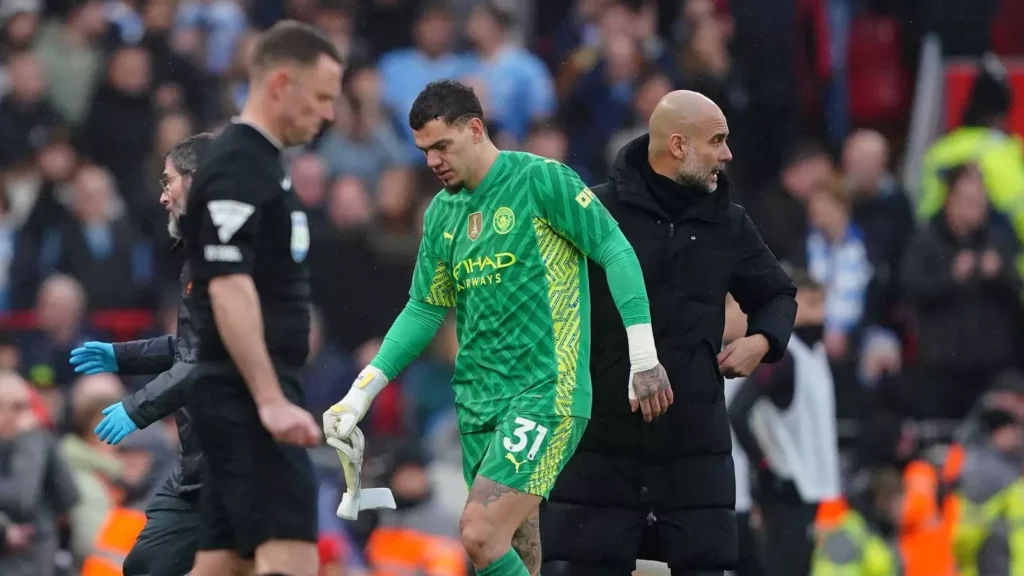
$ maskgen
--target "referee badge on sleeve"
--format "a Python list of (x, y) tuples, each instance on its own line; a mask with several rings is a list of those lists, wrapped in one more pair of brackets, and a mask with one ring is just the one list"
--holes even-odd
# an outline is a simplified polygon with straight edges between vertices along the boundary
[(300, 263), (305, 259), (308, 253), (310, 244), (310, 237), (307, 217), (305, 213), (301, 211), (293, 211), (291, 214), (291, 228), (290, 249), (292, 258), (295, 262)]

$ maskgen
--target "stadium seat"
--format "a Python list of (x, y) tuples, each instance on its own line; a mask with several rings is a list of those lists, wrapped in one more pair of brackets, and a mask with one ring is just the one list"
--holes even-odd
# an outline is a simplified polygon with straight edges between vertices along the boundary
[(848, 59), (848, 92), (850, 120), (855, 125), (876, 125), (902, 122), (907, 116), (909, 104), (909, 75), (904, 65), (901, 50), (900, 28), (895, 19), (887, 16), (869, 14), (855, 18), (851, 26)]
[(1024, 3), (1019, 0), (1001, 0), (1000, 6), (992, 20), (990, 33), (992, 50), (1003, 56), (1024, 56)]

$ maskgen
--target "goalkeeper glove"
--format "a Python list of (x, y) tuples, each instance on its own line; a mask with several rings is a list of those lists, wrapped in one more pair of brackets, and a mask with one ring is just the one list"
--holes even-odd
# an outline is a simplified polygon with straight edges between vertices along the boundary
[(394, 509), (396, 506), (393, 495), (389, 488), (361, 488), (361, 471), (365, 446), (365, 441), (362, 433), (357, 426), (346, 439), (339, 439), (328, 437), (327, 443), (336, 449), (343, 471), (346, 490), (337, 511), (337, 515), (344, 519), (353, 521), (357, 519), (358, 512), (365, 510), (380, 509)]
[(338, 403), (329, 408), (323, 415), (324, 432), (328, 438), (345, 439), (351, 435), (356, 426), (365, 416), (372, 401), (388, 382), (386, 376), (378, 369), (372, 366), (367, 366), (360, 372), (346, 396)]

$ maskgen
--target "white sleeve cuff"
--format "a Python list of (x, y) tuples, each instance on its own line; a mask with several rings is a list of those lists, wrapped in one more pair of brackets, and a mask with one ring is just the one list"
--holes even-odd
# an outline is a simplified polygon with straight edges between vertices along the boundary
[(631, 372), (636, 373), (652, 369), (659, 364), (651, 324), (637, 324), (626, 328), (627, 334)]

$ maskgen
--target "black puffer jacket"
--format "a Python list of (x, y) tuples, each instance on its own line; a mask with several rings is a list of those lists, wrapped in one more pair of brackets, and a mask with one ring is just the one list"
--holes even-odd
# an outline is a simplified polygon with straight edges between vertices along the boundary
[(795, 288), (759, 236), (743, 209), (729, 201), (728, 184), (722, 176), (714, 194), (681, 188), (678, 192), (694, 194), (694, 202), (673, 222), (654, 201), (641, 171), (647, 166), (647, 136), (629, 143), (619, 155), (610, 182), (592, 189), (618, 222), (636, 252), (644, 273), (658, 355), (672, 383), (675, 401), (666, 414), (648, 424), (628, 407), (627, 385), (630, 366), (626, 334), (601, 268), (590, 266), (593, 400), (592, 417), (573, 457), (559, 476), (541, 517), (545, 562), (563, 561), (631, 570), (637, 558), (661, 561), (685, 570), (720, 570), (732, 568), (737, 556), (737, 535), (734, 511), (735, 483), (729, 423), (722, 381), (716, 358), (722, 344), (726, 293), (731, 293), (749, 316), (749, 334), (764, 334), (771, 348), (763, 361), (774, 362), (782, 356), (791, 334), (796, 313)]
[(160, 420), (173, 413), (177, 424), (181, 457), (168, 481), (170, 491), (181, 494), (197, 491), (200, 486), (199, 466), (202, 455), (197, 439), (193, 434), (190, 415), (185, 407), (196, 361), (199, 342), (192, 322), (193, 312), (191, 273), (187, 262), (180, 277), (181, 299), (177, 320), (177, 334), (162, 336), (153, 339), (115, 343), (114, 349), (120, 373), (128, 375), (160, 374), (142, 389), (124, 399), (122, 403), (128, 415), (140, 429)]

